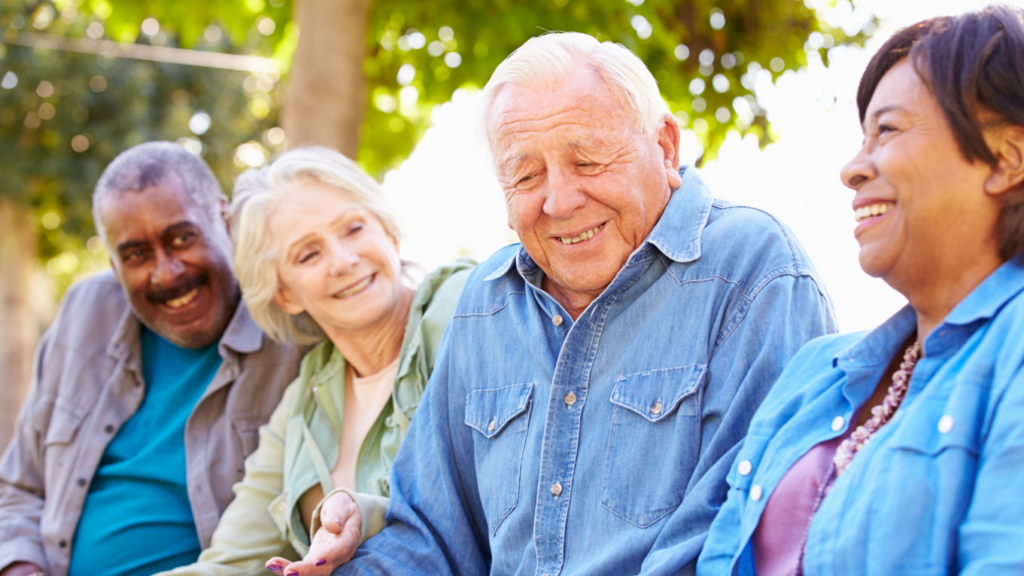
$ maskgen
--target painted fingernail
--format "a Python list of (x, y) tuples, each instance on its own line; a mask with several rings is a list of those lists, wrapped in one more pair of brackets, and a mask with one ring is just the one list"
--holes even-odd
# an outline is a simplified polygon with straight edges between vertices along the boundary
[(287, 572), (286, 576), (298, 576), (300, 572), (296, 571), (290, 571), (288, 572)]
[(322, 558), (318, 560), (315, 565), (317, 566), (321, 566), (327, 563), (326, 559)]
[(275, 564), (273, 565), (268, 565), (267, 568), (272, 571), (274, 572), (278, 572), (278, 574), (281, 570), (281, 567)]
[(332, 518), (332, 521), (336, 523), (340, 526), (342, 525), (342, 521), (340, 519), (336, 518)]

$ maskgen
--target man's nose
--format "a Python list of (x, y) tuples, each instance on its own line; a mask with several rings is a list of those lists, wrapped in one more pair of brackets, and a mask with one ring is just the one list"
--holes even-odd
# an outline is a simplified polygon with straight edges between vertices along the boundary
[(586, 204), (588, 195), (583, 191), (581, 179), (569, 171), (549, 168), (547, 178), (548, 193), (543, 206), (544, 213), (555, 219), (568, 219), (580, 208)]
[(151, 275), (151, 283), (157, 286), (170, 286), (174, 284), (178, 278), (186, 272), (186, 266), (178, 258), (164, 250), (157, 250), (155, 254), (155, 265)]

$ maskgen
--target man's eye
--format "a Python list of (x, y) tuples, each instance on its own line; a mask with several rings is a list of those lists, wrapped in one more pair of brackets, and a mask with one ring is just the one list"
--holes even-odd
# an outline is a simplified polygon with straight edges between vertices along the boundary
[(884, 125), (884, 124), (878, 126), (878, 131), (880, 136), (881, 135), (890, 132), (895, 131), (895, 128), (889, 125)]
[(122, 262), (128, 262), (136, 260), (142, 258), (144, 254), (144, 251), (140, 249), (136, 249), (129, 252), (122, 254)]
[(184, 233), (177, 236), (172, 239), (172, 246), (178, 247), (184, 245), (195, 237), (195, 234), (190, 232), (188, 233)]
[(521, 185), (533, 179), (536, 176), (530, 175), (519, 179), (516, 183), (516, 185)]

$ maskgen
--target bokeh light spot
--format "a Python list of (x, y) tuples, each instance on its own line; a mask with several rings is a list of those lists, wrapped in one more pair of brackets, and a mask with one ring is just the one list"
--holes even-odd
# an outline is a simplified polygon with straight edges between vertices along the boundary
[(90, 141), (87, 135), (83, 134), (78, 134), (71, 139), (71, 146), (74, 151), (80, 153), (85, 152), (90, 146)]
[(16, 74), (12, 71), (8, 71), (0, 82), (0, 88), (7, 89), (9, 90), (15, 88), (18, 82), (18, 78)]
[(53, 212), (47, 212), (42, 216), (41, 220), (42, 224), (45, 228), (49, 230), (53, 230), (59, 227), (61, 222), (61, 219), (59, 215)]
[(188, 123), (189, 128), (195, 135), (201, 135), (207, 132), (211, 125), (212, 121), (208, 113), (202, 110), (198, 110), (193, 114)]

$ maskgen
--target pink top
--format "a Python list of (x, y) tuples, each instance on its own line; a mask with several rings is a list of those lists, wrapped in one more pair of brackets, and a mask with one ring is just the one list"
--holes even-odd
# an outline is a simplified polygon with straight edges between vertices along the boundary
[[(798, 573), (800, 557), (809, 525), (814, 513), (819, 491), (832, 465), (833, 458), (841, 442), (851, 434), (856, 426), (848, 425), (846, 432), (841, 436), (814, 446), (788, 470), (770, 496), (752, 538), (754, 558), (757, 576), (792, 576)], [(854, 413), (853, 422), (857, 421), (858, 414)]]

